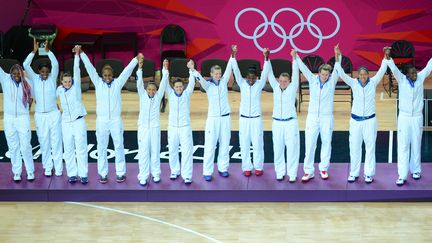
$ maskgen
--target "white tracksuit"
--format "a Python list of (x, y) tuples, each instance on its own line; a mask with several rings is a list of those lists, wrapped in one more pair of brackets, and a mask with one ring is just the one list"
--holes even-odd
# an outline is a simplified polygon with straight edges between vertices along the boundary
[[(190, 100), (195, 84), (195, 80), (191, 73), (189, 78), (189, 82), (186, 88), (181, 95), (177, 95), (174, 90), (170, 85), (166, 85), (166, 91), (169, 101), (169, 112), (168, 135), (169, 159), (169, 163), (171, 171), (171, 174), (181, 174), (182, 178), (187, 179), (191, 179), (193, 170), (193, 146), (192, 131), (190, 123)], [(181, 167), (180, 169), (179, 154), (179, 143), (181, 146), (181, 151), (182, 155), (181, 162)], [(168, 76), (169, 74), (165, 71), (164, 75)]]
[(57, 78), (59, 71), (59, 66), (57, 60), (52, 52), (48, 51), (48, 56), (51, 62), (52, 67), (51, 72), (46, 80), (42, 80), (41, 76), (34, 72), (30, 65), (35, 54), (30, 52), (23, 64), (26, 72), (32, 84), (32, 89), (35, 99), (36, 106), (35, 109), (35, 120), (36, 130), (42, 154), (42, 162), (43, 166), (46, 171), (51, 171), (54, 163), (55, 173), (58, 175), (62, 174), (63, 169), (62, 154), (61, 115), (57, 105), (56, 91), (57, 85)]
[(140, 99), (140, 110), (138, 122), (138, 142), (139, 150), (138, 154), (139, 164), (139, 172), (138, 179), (147, 179), (151, 171), (151, 175), (159, 177), (161, 173), (160, 164), (160, 104), (165, 92), (168, 81), (168, 71), (164, 69), (162, 72), (163, 74), (159, 89), (152, 98), (150, 97), (144, 87), (142, 75), (142, 69), (138, 69), (136, 73), (137, 77), (137, 88)]
[(23, 93), (22, 82), (17, 84), (11, 77), (10, 75), (4, 72), (2, 68), (0, 68), (0, 81), (3, 91), (4, 119), (4, 130), (9, 150), (13, 174), (22, 174), (22, 160), (23, 158), (27, 173), (34, 173), (34, 165), (32, 153), (31, 138), (30, 118), (29, 109), (29, 104), (24, 105), (22, 102)]
[(219, 147), (217, 163), (218, 170), (221, 172), (227, 172), (228, 170), (230, 157), (229, 154), (229, 149), (231, 134), (231, 130), (230, 107), (228, 97), (228, 83), (230, 79), (232, 70), (232, 63), (235, 58), (230, 58), (224, 73), (220, 80), (216, 82), (213, 80), (206, 81), (196, 70), (193, 74), (199, 81), (202, 87), (206, 92), (208, 99), (208, 113), (205, 130), (205, 142), (203, 168), (203, 176), (212, 175), (214, 170), (214, 160), (216, 148), (216, 145), (219, 141)]
[(314, 174), (314, 161), (318, 135), (320, 135), (322, 144), (321, 147), (321, 161), (319, 165), (319, 171), (327, 171), (330, 165), (331, 149), (331, 144), (334, 121), (333, 114), (333, 104), (335, 87), (338, 79), (336, 71), (334, 70), (327, 81), (323, 84), (320, 83), (319, 75), (314, 75), (301, 60), (299, 56), (297, 56), (296, 60), (300, 70), (309, 82), (310, 99), (306, 121), (305, 136), (305, 147), (304, 172), (308, 174)]
[(62, 130), (64, 150), (63, 158), (65, 160), (67, 176), (70, 177), (75, 176), (84, 177), (88, 177), (88, 164), (87, 141), (87, 128), (85, 118), (84, 118), (87, 113), (85, 108), (82, 102), (80, 70), (79, 65), (80, 59), (78, 55), (75, 55), (73, 73), (73, 82), (71, 87), (67, 90), (62, 86), (57, 87), (57, 95), (60, 99), (62, 107)]
[[(263, 71), (260, 78), (252, 85), (245, 79), (242, 76), (236, 61), (235, 58), (232, 63), (233, 72), (241, 91), (241, 95), (239, 125), (239, 139), (242, 162), (242, 171), (250, 171), (254, 168), (257, 170), (263, 170), (264, 156), (263, 131), (261, 112), (261, 94), (267, 80), (269, 68), (269, 61), (265, 61), (264, 64)], [(251, 163), (250, 152), (250, 147), (252, 141), (253, 153), (253, 164)]]
[(399, 100), (398, 131), (397, 136), (398, 148), (397, 152), (398, 156), (398, 173), (400, 178), (406, 180), (409, 172), (414, 173), (421, 173), (421, 145), (423, 126), (423, 116), (422, 112), (424, 104), (424, 97), (423, 88), (424, 81), (430, 74), (432, 70), (432, 59), (430, 59), (426, 67), (422, 71), (417, 74), (417, 78), (415, 82), (410, 81), (408, 77), (401, 73), (392, 60), (388, 61), (388, 64), (398, 82)]
[[(272, 87), (274, 100), (273, 113), (272, 135), (273, 139), (274, 163), (276, 175), (278, 177), (285, 176), (286, 174), (291, 178), (296, 178), (298, 169), (300, 150), (300, 137), (295, 104), (296, 100), (296, 95), (299, 83), (299, 70), (296, 62), (294, 59), (292, 66), (292, 73), (291, 82), (284, 91), (281, 89), (279, 84), (273, 73), (271, 62), (268, 77), (268, 79)], [(286, 147), (286, 156), (287, 162), (285, 164), (284, 151)]]
[(349, 132), (350, 158), (350, 176), (358, 177), (360, 172), (362, 152), (362, 143), (365, 142), (365, 157), (364, 176), (374, 176), (376, 164), (375, 152), (377, 132), (377, 123), (375, 115), (376, 109), (376, 103), (375, 99), (377, 86), (382, 79), (387, 69), (387, 62), (383, 60), (380, 68), (374, 77), (369, 78), (369, 79), (363, 87), (360, 81), (347, 75), (341, 67), (340, 62), (336, 62), (335, 68), (343, 81), (350, 86), (353, 94), (353, 102), (352, 106)]
[(98, 74), (85, 53), (81, 53), (81, 58), (84, 64), (96, 91), (96, 116), (97, 114), (96, 125), (97, 151), (98, 155), (98, 172), (100, 176), (106, 176), (108, 173), (107, 149), (110, 133), (113, 140), (115, 155), (116, 176), (121, 176), (126, 174), (126, 166), (124, 150), (123, 125), (121, 114), (122, 105), (121, 96), (121, 89), (129, 78), (138, 62), (136, 58), (133, 58), (129, 64), (124, 69), (117, 79), (116, 78), (108, 85)]

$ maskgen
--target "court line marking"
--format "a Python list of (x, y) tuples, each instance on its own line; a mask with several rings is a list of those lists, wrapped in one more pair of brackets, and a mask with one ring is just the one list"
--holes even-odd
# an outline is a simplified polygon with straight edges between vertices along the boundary
[(221, 241), (215, 239), (209, 236), (205, 235), (193, 230), (177, 225), (167, 222), (150, 217), (133, 213), (125, 211), (107, 207), (90, 204), (77, 202), (73, 202), (69, 201), (71, 202), (65, 202), (63, 203), (77, 205), (86, 207), (90, 207), (117, 213), (140, 218), (150, 221), (169, 226), (178, 229), (185, 231), (198, 236), (202, 237), (211, 241), (221, 243)]

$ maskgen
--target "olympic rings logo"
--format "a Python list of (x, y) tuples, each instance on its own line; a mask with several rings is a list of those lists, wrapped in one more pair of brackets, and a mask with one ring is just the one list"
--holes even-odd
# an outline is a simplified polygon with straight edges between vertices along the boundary
[[(321, 45), (323, 40), (331, 38), (337, 34), (340, 28), (340, 20), (336, 12), (331, 9), (322, 7), (316, 9), (310, 13), (305, 23), (303, 16), (296, 10), (292, 8), (282, 8), (275, 12), (269, 22), (266, 15), (260, 10), (256, 8), (245, 8), (238, 13), (235, 19), (235, 27), (238, 33), (244, 38), (253, 40), (254, 44), (259, 50), (263, 51), (263, 49), (258, 42), (258, 39), (266, 33), (269, 26), (270, 26), (275, 35), (283, 39), (279, 47), (270, 51), (271, 53), (275, 53), (281, 50), (285, 45), (288, 39), (293, 48), (302, 53), (311, 53), (316, 51)], [(240, 30), (239, 25), (239, 18), (245, 13), (251, 11), (256, 12), (263, 17), (264, 22), (257, 26), (252, 35), (247, 35)], [(319, 12), (327, 12), (333, 15), (336, 20), (336, 29), (331, 34), (324, 36), (320, 28), (315, 24), (311, 22), (312, 17)], [(317, 45), (313, 48), (308, 50), (304, 50), (297, 47), (294, 42), (294, 38), (298, 37), (304, 30), (305, 26), (311, 35), (318, 39)], [(275, 22), (277, 16), (283, 12), (291, 12), (298, 16), (300, 22), (292, 27), (288, 35), (282, 26)]]

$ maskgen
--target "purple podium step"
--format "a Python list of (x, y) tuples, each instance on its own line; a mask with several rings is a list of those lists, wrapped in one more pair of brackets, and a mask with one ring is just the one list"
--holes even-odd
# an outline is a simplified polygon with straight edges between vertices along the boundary
[(301, 202), (371, 201), (432, 201), (432, 163), (422, 163), (423, 179), (416, 181), (410, 178), (403, 187), (397, 187), (395, 183), (397, 176), (397, 164), (377, 163), (377, 173), (372, 184), (365, 184), (362, 176), (356, 183), (350, 183), (346, 181), (349, 169), (349, 163), (332, 164), (329, 171), (330, 178), (326, 180), (321, 180), (316, 164), (316, 171), (315, 178), (306, 184), (301, 182), (303, 164), (300, 164), (296, 183), (289, 183), (287, 177), (282, 182), (276, 181), (273, 164), (265, 163), (264, 174), (259, 177), (253, 175), (249, 178), (242, 176), (241, 164), (231, 164), (228, 178), (220, 177), (216, 167), (212, 182), (206, 182), (202, 176), (202, 164), (194, 163), (193, 180), (192, 185), (185, 185), (181, 177), (173, 181), (169, 179), (170, 171), (167, 162), (161, 165), (162, 172), (160, 183), (149, 182), (145, 187), (138, 184), (137, 176), (138, 172), (138, 163), (127, 163), (127, 181), (118, 184), (115, 180), (114, 164), (109, 163), (109, 180), (107, 184), (98, 183), (97, 167), (96, 163), (89, 164), (89, 182), (86, 186), (79, 183), (71, 184), (67, 182), (66, 172), (60, 177), (44, 177), (41, 163), (36, 163), (36, 180), (32, 182), (26, 182), (25, 172), (21, 183), (13, 183), (10, 163), (0, 163), (0, 201), (119, 201), (154, 201), (175, 202), (179, 201), (202, 202), (273, 202), (278, 201)]

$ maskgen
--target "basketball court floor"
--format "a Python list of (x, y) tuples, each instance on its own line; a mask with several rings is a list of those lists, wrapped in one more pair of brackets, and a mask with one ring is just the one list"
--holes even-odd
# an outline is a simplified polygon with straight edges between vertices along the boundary
[[(73, 200), (50, 202), (45, 201), (33, 202), (17, 200), (0, 202), (0, 242), (48, 241), (57, 242), (81, 241), (90, 242), (263, 242), (366, 242), (432, 242), (432, 204), (428, 202), (377, 202), (370, 200), (355, 202), (255, 202), (211, 202), (163, 202), (159, 201), (147, 202), (124, 202), (120, 199), (109, 202), (101, 202)], [(395, 94), (390, 98), (379, 84), (376, 95), (378, 128), (386, 136), (391, 131), (396, 131), (396, 105)], [(136, 131), (139, 110), (137, 93), (124, 91), (122, 95), (123, 101), (123, 118), (126, 131)], [(191, 108), (192, 129), (197, 132), (204, 130), (207, 108), (207, 95), (198, 90), (192, 95)], [(349, 127), (350, 104), (346, 102), (334, 102), (335, 132), (347, 132)], [(82, 94), (88, 114), (86, 118), (89, 131), (95, 131), (95, 95), (93, 90)], [(264, 130), (271, 131), (271, 115), (273, 103), (272, 93), (263, 92), (262, 103)], [(241, 94), (231, 91), (229, 95), (232, 112), (232, 131), (238, 131), (238, 112)], [(300, 130), (304, 130), (308, 103), (302, 103), (302, 110), (298, 115)], [(1, 166), (0, 177), (2, 182), (11, 179), (10, 167)], [(166, 131), (169, 107), (166, 112), (161, 114), (161, 129)], [(331, 153), (343, 153), (341, 157), (346, 158), (348, 150), (335, 147)], [(128, 183), (136, 184), (135, 175), (130, 174), (127, 179)], [(387, 157), (381, 157), (380, 166), (387, 166)], [(429, 139), (427, 144), (423, 144), (423, 151), (431, 150)], [(425, 88), (432, 88), (431, 79), (425, 82)], [(194, 184), (205, 183), (199, 178), (195, 178)], [(345, 100), (347, 96), (336, 96), (336, 100)], [(428, 181), (430, 174), (424, 174), (422, 180)], [(97, 184), (96, 178), (90, 178), (90, 184)], [(27, 193), (17, 189), (15, 196)], [(0, 106), (0, 118), (3, 118), (3, 106)], [(397, 175), (393, 175), (390, 184), (394, 184)], [(248, 195), (253, 198), (255, 191), (250, 191)], [(172, 193), (171, 201), (175, 201), (176, 194)], [(163, 196), (169, 200), (171, 194), (167, 193)], [(268, 168), (272, 169), (273, 163), (267, 163)], [(422, 164), (429, 166), (430, 159)], [(32, 128), (34, 131), (34, 121), (32, 116)], [(425, 134), (432, 132), (426, 128)], [(1, 121), (0, 130), (4, 129)], [(161, 178), (168, 182), (168, 178)], [(299, 173), (303, 172), (300, 166)], [(431, 182), (428, 189), (432, 188)]]

